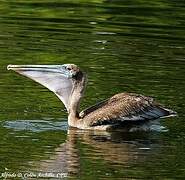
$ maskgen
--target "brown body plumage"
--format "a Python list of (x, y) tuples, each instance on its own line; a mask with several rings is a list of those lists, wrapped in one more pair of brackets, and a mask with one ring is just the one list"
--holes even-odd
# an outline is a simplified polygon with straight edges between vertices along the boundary
[[(168, 116), (175, 113), (170, 110), (164, 109), (164, 108), (153, 100), (153, 98), (147, 97), (141, 95), (130, 93), (119, 93), (121, 94), (117, 94), (110, 98), (98, 104), (94, 108), (90, 108), (80, 113), (80, 118), (82, 118), (88, 128), (88, 126), (92, 127), (104, 125), (110, 125), (116, 127), (122, 127), (127, 126), (125, 127), (130, 127), (130, 125), (136, 124), (140, 123), (137, 121), (144, 122), (150, 120), (154, 120), (160, 118), (164, 116)], [(109, 128), (111, 127), (106, 127)]]
[(173, 111), (165, 108), (161, 105), (155, 102), (152, 98), (141, 95), (130, 93), (123, 93), (117, 94), (112, 97), (93, 106), (79, 113), (80, 100), (83, 96), (86, 84), (86, 76), (76, 65), (72, 64), (67, 64), (63, 65), (9, 65), (8, 68), (13, 70), (34, 80), (43, 85), (55, 93), (64, 104), (68, 112), (68, 122), (69, 126), (76, 127), (82, 129), (97, 129), (101, 130), (120, 129), (125, 129), (129, 131), (131, 129), (135, 126), (141, 126), (153, 120), (165, 117), (171, 116), (175, 116), (177, 114)]

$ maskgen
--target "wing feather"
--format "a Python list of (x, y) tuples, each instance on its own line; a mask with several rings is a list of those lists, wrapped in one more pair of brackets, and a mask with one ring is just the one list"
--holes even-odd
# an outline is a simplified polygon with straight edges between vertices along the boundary
[(89, 108), (84, 111), (88, 113), (83, 114), (84, 116), (84, 121), (90, 123), (89, 126), (96, 126), (100, 125), (117, 124), (127, 121), (141, 121), (152, 120), (167, 116), (174, 114), (175, 115), (176, 113), (170, 110), (164, 108), (159, 104), (155, 102), (153, 98), (135, 94), (129, 93), (121, 93), (114, 96), (109, 99), (99, 103), (96, 107), (96, 105)]

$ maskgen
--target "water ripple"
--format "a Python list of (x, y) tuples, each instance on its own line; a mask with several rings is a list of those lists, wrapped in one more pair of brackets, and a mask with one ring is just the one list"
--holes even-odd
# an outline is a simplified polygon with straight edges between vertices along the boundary
[(60, 130), (63, 131), (67, 131), (68, 126), (66, 121), (57, 122), (41, 120), (16, 120), (14, 121), (7, 121), (3, 123), (3, 127), (10, 129), (13, 129), (15, 131), (28, 131), (35, 132), (52, 131)]

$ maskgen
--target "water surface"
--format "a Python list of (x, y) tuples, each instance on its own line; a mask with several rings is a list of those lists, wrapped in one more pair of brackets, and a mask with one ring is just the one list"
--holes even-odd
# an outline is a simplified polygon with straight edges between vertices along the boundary
[[(185, 100), (185, 58), (185, 2), (178, 0), (168, 1), (164, 0), (148, 1), (143, 0), (129, 1), (110, 0), (104, 1), (100, 0), (82, 1), (59, 1), (55, 0), (49, 1), (24, 0), (12, 1), (1, 1), (0, 8), (0, 133), (0, 172), (36, 174), (40, 172), (67, 173), (67, 177), (86, 179), (100, 179), (104, 178), (115, 179), (152, 179), (173, 179), (185, 177), (185, 156), (184, 152), (185, 144), (184, 118)], [(88, 73), (88, 87), (81, 105), (81, 109), (100, 101), (116, 93), (123, 92), (133, 92), (151, 96), (155, 98), (162, 103), (178, 112), (179, 117), (162, 120), (161, 125), (165, 127), (165, 131), (157, 131), (146, 133), (120, 133), (92, 132), (68, 129), (67, 122), (67, 116), (63, 104), (48, 90), (26, 78), (6, 70), (7, 64), (63, 64), (66, 63), (74, 63), (78, 65)]]

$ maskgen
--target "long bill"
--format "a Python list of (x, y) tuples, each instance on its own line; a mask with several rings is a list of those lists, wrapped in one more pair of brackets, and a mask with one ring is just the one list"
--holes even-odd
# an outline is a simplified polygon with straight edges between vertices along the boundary
[(70, 72), (67, 70), (65, 65), (8, 65), (7, 68), (8, 70), (12, 70), (35, 81), (49, 89), (50, 91), (54, 92), (57, 96), (64, 104), (68, 111), (69, 100), (73, 86), (72, 80), (71, 77)]

